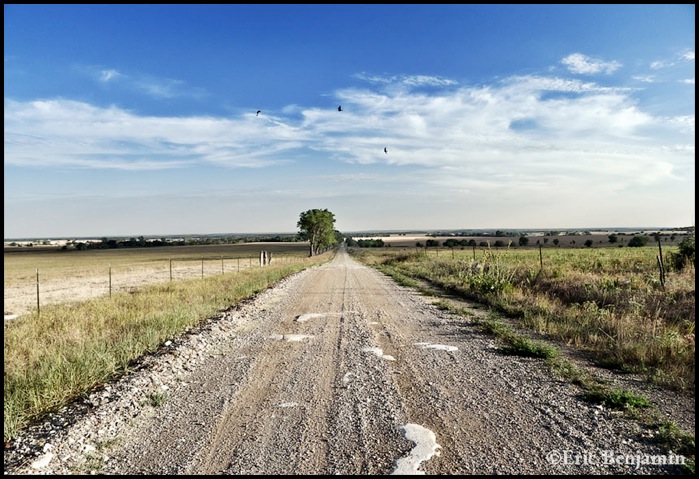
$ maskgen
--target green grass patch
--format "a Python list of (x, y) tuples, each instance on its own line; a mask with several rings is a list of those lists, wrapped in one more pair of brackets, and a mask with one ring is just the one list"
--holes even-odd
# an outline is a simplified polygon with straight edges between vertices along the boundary
[(664, 446), (664, 448), (686, 457), (695, 457), (697, 450), (695, 438), (691, 435), (682, 431), (675, 423), (668, 421), (659, 424), (657, 440)]
[(641, 408), (646, 408), (651, 406), (650, 401), (645, 397), (629, 391), (620, 389), (610, 390), (596, 388), (587, 391), (583, 393), (582, 398), (587, 401), (595, 404), (599, 404), (611, 408), (626, 411), (632, 411)]
[(521, 336), (516, 336), (509, 338), (509, 343), (502, 350), (507, 354), (547, 359), (555, 357), (558, 355), (558, 350), (554, 347), (538, 341), (534, 341), (528, 338)]
[(504, 344), (500, 350), (506, 354), (538, 358), (549, 359), (557, 357), (559, 353), (557, 348), (540, 341), (533, 340), (516, 332), (511, 326), (497, 320), (490, 318), (481, 322), (482, 328), (486, 333), (491, 334), (499, 338)]
[(167, 400), (167, 396), (164, 392), (158, 391), (153, 391), (147, 394), (147, 398), (148, 404), (153, 407), (158, 407), (162, 405)]

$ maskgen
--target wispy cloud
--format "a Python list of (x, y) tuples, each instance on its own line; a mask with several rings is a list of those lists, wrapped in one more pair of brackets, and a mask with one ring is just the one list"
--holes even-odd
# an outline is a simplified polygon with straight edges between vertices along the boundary
[(633, 80), (645, 83), (654, 83), (657, 81), (655, 77), (650, 75), (636, 75), (631, 77)]
[(408, 88), (429, 87), (444, 87), (458, 84), (456, 81), (435, 76), (425, 75), (401, 75), (386, 77), (378, 75), (373, 75), (365, 73), (361, 73), (354, 76), (357, 78), (375, 84), (387, 85), (393, 88), (402, 87)]
[(236, 121), (227, 119), (206, 117), (160, 117), (140, 116), (117, 107), (101, 108), (81, 102), (66, 100), (51, 100), (24, 102), (5, 100), (5, 165), (32, 167), (66, 167), (135, 170), (182, 168), (204, 163), (215, 164), (222, 167), (262, 167), (282, 161), (274, 153), (297, 146), (296, 139), (285, 131), (286, 127), (267, 123), (253, 123), (243, 119)]
[(188, 88), (185, 82), (180, 80), (157, 78), (146, 76), (135, 78), (128, 84), (135, 89), (152, 97), (162, 99), (166, 99), (182, 97), (201, 97), (204, 92), (202, 89), (194, 88)]
[(671, 58), (659, 60), (656, 60), (650, 63), (650, 68), (653, 70), (657, 70), (674, 67), (680, 63), (695, 62), (695, 52), (691, 50), (685, 50), (675, 55)]
[[(504, 189), (510, 184), (544, 192), (555, 182), (559, 189), (606, 188), (617, 192), (629, 187), (678, 178), (680, 170), (694, 163), (694, 119), (690, 117), (668, 118), (656, 117), (638, 107), (633, 90), (554, 76), (513, 76), (493, 85), (468, 86), (444, 79), (366, 76), (379, 90), (368, 88), (340, 89), (335, 94), (344, 111), (293, 106), (257, 117), (252, 112), (233, 118), (211, 117), (160, 117), (140, 115), (117, 107), (103, 108), (80, 102), (61, 99), (25, 102), (5, 100), (5, 164), (16, 166), (148, 170), (213, 166), (223, 168), (259, 168), (312, 159), (351, 165), (418, 168), (412, 183), (448, 186), (458, 192)], [(354, 184), (378, 182), (376, 174), (352, 174), (328, 177), (352, 179)], [(417, 84), (431, 85), (430, 91), (393, 89), (392, 85)]]
[(109, 70), (104, 70), (100, 71), (100, 73), (99, 80), (103, 82), (108, 82), (118, 78), (122, 76), (117, 70), (111, 69), (107, 69)]
[(120, 88), (141, 93), (153, 98), (160, 99), (183, 98), (198, 98), (203, 97), (206, 93), (204, 89), (190, 86), (181, 80), (156, 77), (156, 76), (137, 73), (126, 73), (114, 68), (104, 68), (92, 66), (76, 67), (80, 71), (104, 85), (108, 85), (112, 88)]
[(562, 59), (561, 62), (566, 65), (569, 71), (576, 74), (581, 74), (590, 75), (602, 73), (603, 74), (611, 74), (622, 66), (622, 64), (616, 61), (611, 61), (607, 62), (599, 59), (594, 59), (580, 53), (573, 53)]

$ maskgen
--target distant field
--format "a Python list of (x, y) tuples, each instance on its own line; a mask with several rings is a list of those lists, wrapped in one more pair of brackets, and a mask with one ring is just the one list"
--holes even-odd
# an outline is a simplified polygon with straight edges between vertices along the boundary
[[(590, 234), (544, 235), (528, 235), (528, 244), (524, 248), (538, 247), (541, 243), (543, 248), (579, 248), (585, 246), (586, 240), (591, 240), (593, 248), (626, 246), (629, 240), (636, 235), (630, 234), (616, 233), (618, 241), (614, 243), (609, 242), (609, 233), (593, 232)], [(397, 234), (378, 236), (353, 236), (354, 240), (367, 239), (380, 239), (391, 247), (415, 248), (418, 242), (424, 245), (427, 240), (437, 240), (441, 245), (449, 239), (469, 241), (473, 239), (478, 245), (482, 242), (488, 242), (492, 248), (500, 240), (507, 248), (509, 241), (512, 242), (511, 247), (518, 247), (519, 238), (512, 236), (434, 236), (410, 234), (405, 235)], [(677, 245), (687, 236), (686, 232), (672, 234), (661, 234), (661, 240), (662, 246)], [(657, 244), (653, 236), (648, 234), (648, 246)], [(557, 239), (559, 244), (554, 244)]]
[(122, 248), (98, 250), (62, 250), (56, 246), (6, 247), (4, 251), (4, 315), (21, 315), (37, 308), (37, 269), (39, 278), (39, 297), (41, 305), (78, 301), (110, 293), (110, 278), (112, 292), (129, 291), (147, 284), (234, 272), (252, 267), (259, 267), (260, 250), (271, 252), (273, 262), (288, 262), (294, 257), (308, 257), (308, 242), (270, 242), (266, 243), (244, 243), (225, 245), (168, 246), (144, 248)]

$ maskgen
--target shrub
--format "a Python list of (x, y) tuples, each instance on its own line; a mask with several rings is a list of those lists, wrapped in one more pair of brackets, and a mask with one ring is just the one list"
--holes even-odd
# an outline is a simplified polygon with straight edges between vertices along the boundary
[(646, 245), (648, 241), (648, 237), (638, 235), (629, 240), (628, 245), (628, 246), (633, 247), (639, 247), (646, 246)]
[(696, 256), (695, 235), (693, 234), (684, 239), (678, 246), (678, 252), (672, 254), (671, 256), (673, 265), (675, 269), (680, 270), (689, 262), (696, 262)]

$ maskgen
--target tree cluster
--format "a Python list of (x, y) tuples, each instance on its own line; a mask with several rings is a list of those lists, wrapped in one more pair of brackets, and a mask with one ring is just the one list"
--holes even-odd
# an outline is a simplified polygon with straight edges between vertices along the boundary
[(338, 243), (343, 241), (343, 236), (335, 228), (335, 218), (334, 214), (326, 209), (312, 209), (301, 213), (297, 225), (299, 229), (298, 237), (302, 240), (309, 241), (310, 249), (310, 257), (322, 253)]

